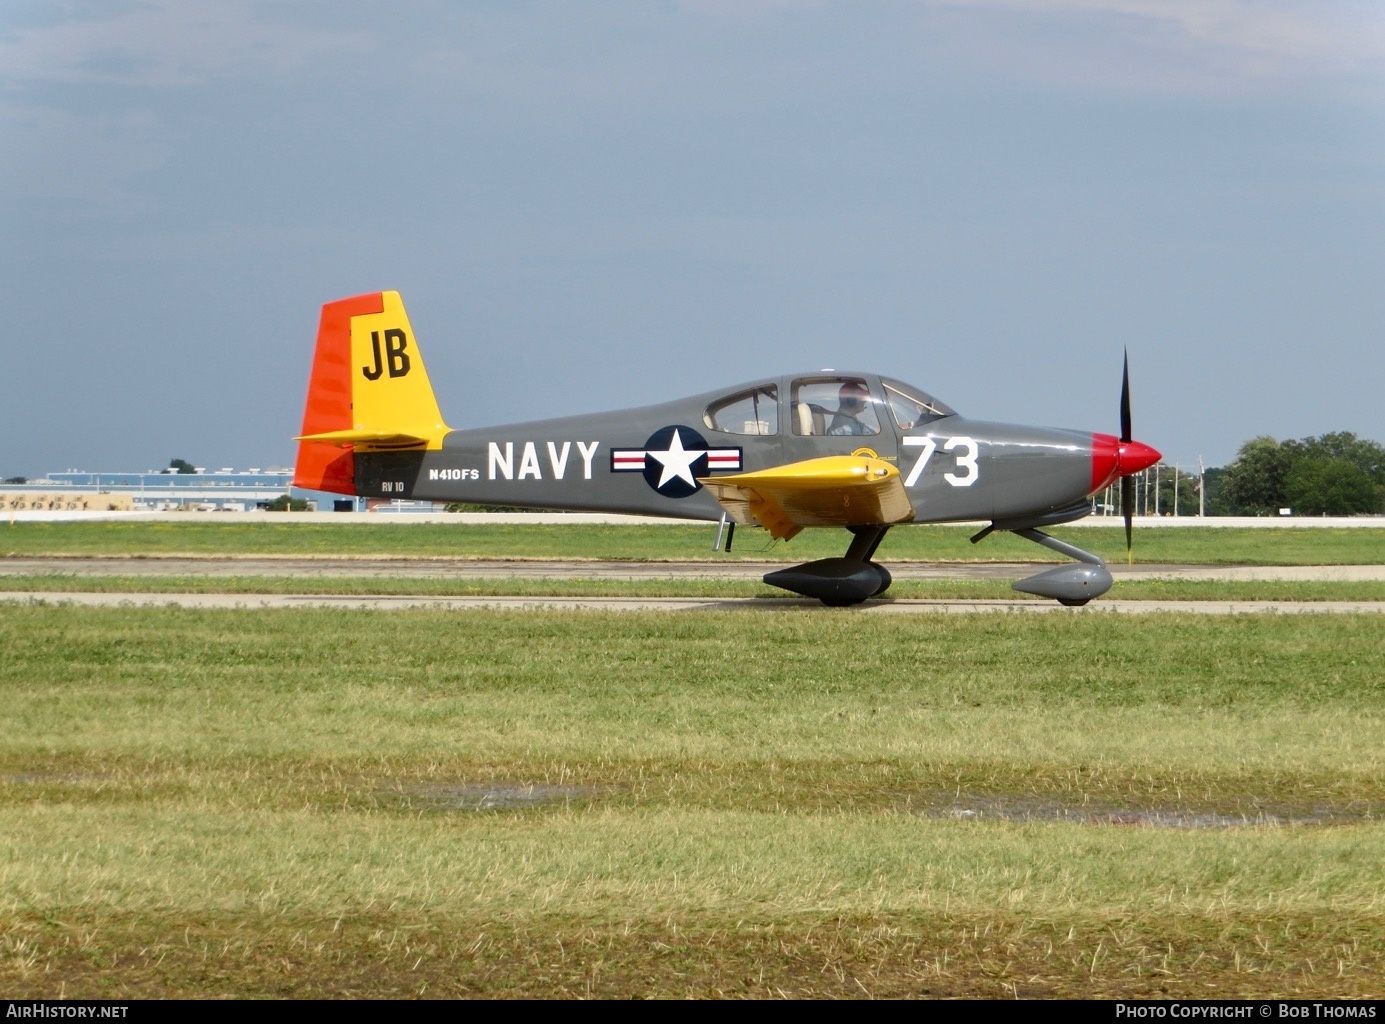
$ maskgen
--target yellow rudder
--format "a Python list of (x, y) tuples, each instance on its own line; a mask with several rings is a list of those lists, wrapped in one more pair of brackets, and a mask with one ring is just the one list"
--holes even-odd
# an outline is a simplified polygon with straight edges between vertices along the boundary
[(412, 448), (439, 449), (449, 428), (443, 420), (400, 295), (394, 291), (384, 291), (368, 310), (354, 309), (349, 317), (350, 426), (305, 434), (301, 440), (353, 447), (357, 451)]

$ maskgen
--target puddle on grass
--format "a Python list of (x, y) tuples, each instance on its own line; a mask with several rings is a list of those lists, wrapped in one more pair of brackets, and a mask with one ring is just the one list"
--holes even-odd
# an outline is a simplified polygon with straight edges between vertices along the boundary
[[(1380, 820), (1385, 809), (1367, 802), (1353, 802), (1343, 806), (1320, 804), (1293, 806), (1287, 804), (1263, 805), (1244, 811), (1179, 808), (1144, 808), (1094, 804), (1075, 806), (1059, 799), (1033, 795), (959, 794), (949, 791), (932, 793), (890, 794), (897, 809), (902, 796), (905, 810), (922, 818), (1018, 822), (1063, 822), (1081, 825), (1189, 829), (1217, 829), (1243, 827), (1333, 826)], [(610, 793), (609, 787), (494, 782), (419, 785), (389, 792), (389, 798), (406, 809), (436, 811), (470, 811), (515, 810), (585, 801)]]
[(600, 793), (599, 788), (570, 785), (549, 785), (494, 782), (462, 784), (415, 786), (392, 791), (382, 795), (409, 809), (444, 811), (450, 810), (479, 811), (521, 809), (588, 799)]
[[(1029, 794), (977, 794), (946, 790), (917, 792), (882, 791), (879, 809), (911, 814), (922, 818), (1017, 823), (1060, 822), (1078, 825), (1186, 829), (1219, 829), (1243, 827), (1341, 826), (1385, 820), (1385, 805), (1370, 801), (1318, 802), (1256, 801), (1243, 810), (1177, 807), (1145, 808), (1096, 803), (1076, 803), (1052, 796)], [(416, 784), (375, 791), (376, 804), (409, 811), (486, 812), (563, 806), (609, 795), (621, 787), (495, 781)], [(120, 783), (108, 775), (74, 772), (26, 772), (0, 776), (0, 786), (36, 787), (53, 786), (96, 786), (98, 790)]]
[(1378, 820), (1382, 809), (1366, 804), (1354, 804), (1345, 808), (1319, 805), (1294, 808), (1284, 806), (1259, 808), (1244, 812), (1230, 812), (1181, 808), (1151, 809), (1096, 805), (1072, 806), (1056, 800), (1035, 796), (959, 795), (948, 793), (940, 795), (919, 794), (910, 796), (908, 801), (911, 812), (923, 817), (1016, 822), (1066, 822), (1085, 825), (1193, 829), (1212, 829), (1254, 826), (1339, 825)]

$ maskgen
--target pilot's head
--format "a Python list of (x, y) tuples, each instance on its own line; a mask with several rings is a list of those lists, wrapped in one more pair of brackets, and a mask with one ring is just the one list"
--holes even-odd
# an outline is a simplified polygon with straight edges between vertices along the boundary
[(864, 385), (856, 381), (848, 381), (841, 386), (839, 393), (839, 401), (842, 408), (847, 410), (858, 411), (864, 408), (866, 404), (868, 393)]

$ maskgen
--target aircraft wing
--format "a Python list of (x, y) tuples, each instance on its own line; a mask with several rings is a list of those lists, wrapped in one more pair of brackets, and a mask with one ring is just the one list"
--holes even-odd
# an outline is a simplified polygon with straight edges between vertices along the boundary
[(886, 525), (911, 520), (915, 514), (896, 466), (883, 460), (862, 456), (828, 456), (745, 473), (702, 478), (698, 481), (712, 493), (734, 522), (745, 525), (759, 525), (769, 530), (774, 539), (790, 539), (806, 526)]

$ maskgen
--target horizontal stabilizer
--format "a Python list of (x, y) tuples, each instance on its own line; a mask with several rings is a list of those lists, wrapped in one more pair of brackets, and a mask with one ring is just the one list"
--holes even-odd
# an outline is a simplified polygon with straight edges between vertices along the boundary
[(300, 436), (294, 440), (329, 444), (339, 447), (353, 446), (358, 450), (395, 450), (427, 447), (429, 438), (404, 433), (379, 431), (347, 429)]
[(896, 467), (881, 459), (856, 455), (823, 457), (747, 473), (702, 478), (699, 482), (713, 494), (736, 523), (763, 526), (776, 539), (790, 539), (806, 526), (888, 525), (913, 519), (914, 511)]

